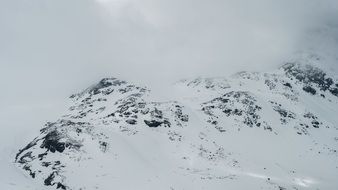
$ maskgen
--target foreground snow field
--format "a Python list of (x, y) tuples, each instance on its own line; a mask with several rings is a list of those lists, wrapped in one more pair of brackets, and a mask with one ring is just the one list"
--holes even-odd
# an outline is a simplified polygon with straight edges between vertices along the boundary
[[(197, 189), (319, 189), (331, 190), (338, 189), (338, 117), (338, 77), (320, 66), (321, 58), (311, 54), (302, 59), (287, 63), (275, 70), (266, 73), (242, 72), (226, 78), (199, 78), (182, 80), (174, 84), (171, 101), (155, 102), (155, 98), (150, 89), (114, 78), (105, 78), (82, 92), (71, 96), (73, 103), (65, 114), (56, 121), (47, 122), (36, 137), (17, 151), (5, 150), (13, 158), (2, 158), (1, 165), (9, 171), (8, 176), (16, 178), (17, 183), (4, 183), (6, 189), (105, 189), (166, 189), (170, 190)], [(6, 181), (7, 174), (1, 179)]]

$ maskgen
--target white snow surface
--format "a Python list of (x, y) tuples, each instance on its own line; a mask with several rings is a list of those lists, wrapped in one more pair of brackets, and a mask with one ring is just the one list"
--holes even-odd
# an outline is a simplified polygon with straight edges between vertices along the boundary
[[(14, 145), (2, 146), (1, 169), (7, 171), (1, 173), (0, 180), (1, 189), (15, 189), (30, 190), (53, 189), (90, 190), (94, 189), (107, 190), (115, 189), (124, 190), (135, 190), (166, 189), (170, 190), (229, 189), (295, 189), (299, 190), (312, 189), (333, 190), (338, 189), (338, 97), (335, 93), (338, 86), (337, 76), (314, 62), (318, 60), (316, 56), (309, 56), (300, 63), (296, 62), (288, 63), (273, 71), (264, 73), (240, 72), (230, 77), (185, 79), (173, 84), (172, 100), (165, 102), (154, 102), (150, 89), (136, 86), (128, 82), (113, 78), (104, 79), (80, 93), (71, 96), (72, 104), (66, 113), (56, 121), (47, 123), (39, 134), (38, 127), (34, 137), (22, 134), (22, 140), (7, 140)], [(319, 73), (325, 73), (323, 80), (325, 85), (315, 80)], [(296, 77), (298, 73), (306, 76), (302, 79)], [(310, 89), (315, 89), (314, 95)]]

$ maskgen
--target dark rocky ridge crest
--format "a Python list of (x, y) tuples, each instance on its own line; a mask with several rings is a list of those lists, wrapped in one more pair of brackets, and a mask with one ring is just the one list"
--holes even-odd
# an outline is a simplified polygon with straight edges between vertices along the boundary
[(297, 63), (287, 63), (282, 67), (287, 75), (288, 76), (295, 79), (304, 84), (303, 90), (315, 96), (316, 92), (317, 91), (313, 88), (316, 87), (321, 91), (328, 91), (333, 95), (337, 97), (338, 97), (338, 85), (337, 81), (330, 77), (322, 70), (318, 68), (308, 64), (305, 65)]
[[(112, 78), (104, 78), (100, 80), (97, 84), (95, 84), (81, 92), (80, 93), (71, 95), (70, 98), (75, 98), (76, 100), (83, 97), (84, 95), (88, 95), (91, 96), (99, 94), (108, 95), (123, 86), (128, 85), (128, 84), (126, 81), (111, 77)], [(131, 85), (131, 86), (136, 87), (135, 85)], [(140, 88), (142, 87), (138, 87), (136, 88)]]

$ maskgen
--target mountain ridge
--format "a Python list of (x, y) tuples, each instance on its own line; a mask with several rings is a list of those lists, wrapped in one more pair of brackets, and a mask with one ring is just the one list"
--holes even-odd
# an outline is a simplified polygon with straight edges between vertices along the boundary
[[(170, 189), (221, 189), (225, 187), (232, 189), (244, 189), (250, 187), (254, 189), (336, 189), (338, 185), (334, 179), (338, 172), (337, 160), (338, 122), (334, 117), (338, 107), (338, 83), (337, 76), (331, 76), (314, 64), (290, 63), (285, 64), (277, 70), (263, 73), (255, 72), (239, 72), (227, 78), (201, 78), (181, 80), (173, 86), (181, 93), (176, 100), (161, 102), (152, 101), (149, 95), (151, 91), (145, 87), (140, 87), (125, 81), (114, 78), (105, 78), (81, 92), (70, 97), (74, 101), (67, 113), (55, 122), (49, 122), (40, 130), (41, 134), (18, 152), (15, 159), (16, 165), (37, 181), (52, 189), (109, 189), (114, 186), (120, 189), (147, 189), (151, 188)], [(314, 167), (310, 170), (307, 166), (322, 163), (322, 168)], [(84, 179), (92, 180), (83, 182), (78, 175), (84, 173)], [(91, 168), (89, 172), (83, 167)], [(136, 183), (126, 183), (130, 180)]]

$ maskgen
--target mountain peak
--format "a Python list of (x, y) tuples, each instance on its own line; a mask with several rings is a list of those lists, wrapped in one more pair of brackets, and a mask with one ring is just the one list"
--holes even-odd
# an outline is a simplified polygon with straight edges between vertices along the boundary
[[(337, 160), (338, 122), (335, 115), (338, 111), (337, 79), (316, 66), (290, 62), (284, 65), (278, 70), (267, 72), (241, 72), (227, 78), (223, 77), (187, 79), (175, 84), (182, 98), (178, 101), (159, 102), (151, 100), (150, 90), (115, 78), (105, 78), (81, 92), (72, 96), (73, 104), (65, 115), (55, 122), (48, 122), (39, 135), (18, 152), (15, 159), (16, 165), (38, 182), (59, 189), (110, 189), (114, 187), (130, 189), (202, 189), (206, 186), (216, 189), (222, 189), (227, 185), (239, 190), (245, 184), (252, 184), (253, 189), (306, 189), (307, 187), (333, 189), (337, 187), (335, 180), (329, 177), (332, 173), (337, 174)], [(321, 183), (298, 182), (308, 176), (321, 181)], [(319, 163), (325, 164), (325, 169), (309, 169), (308, 165), (315, 166)], [(79, 182), (75, 176), (84, 174), (88, 180)]]

